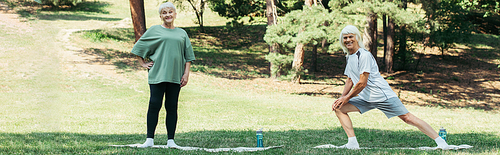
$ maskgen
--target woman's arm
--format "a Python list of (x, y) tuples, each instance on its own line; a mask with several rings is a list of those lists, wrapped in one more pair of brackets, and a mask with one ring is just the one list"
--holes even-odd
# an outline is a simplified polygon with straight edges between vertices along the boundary
[(150, 69), (150, 67), (152, 67), (154, 63), (153, 61), (149, 62), (145, 62), (145, 61), (142, 57), (138, 56), (137, 55), (137, 59), (140, 65), (145, 68)]
[(188, 80), (189, 76), (191, 62), (189, 61), (190, 62), (186, 62), (185, 67), (184, 75), (182, 77), (180, 82), (181, 82), (180, 88), (181, 87), (185, 87), (183, 86), (187, 85)]

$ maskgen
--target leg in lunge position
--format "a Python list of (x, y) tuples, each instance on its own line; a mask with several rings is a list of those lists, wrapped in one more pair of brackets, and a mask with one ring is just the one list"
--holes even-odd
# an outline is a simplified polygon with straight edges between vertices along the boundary
[(380, 109), (389, 118), (397, 116), (405, 122), (416, 127), (430, 138), (434, 139), (439, 148), (446, 149), (448, 145), (432, 128), (429, 124), (410, 113), (408, 111), (383, 77), (380, 75), (376, 61), (372, 54), (364, 48), (359, 30), (355, 27), (350, 25), (344, 28), (340, 34), (340, 42), (344, 52), (347, 54), (347, 64), (344, 73), (348, 77), (341, 97), (336, 100), (332, 105), (332, 109), (335, 113), (348, 137), (348, 143), (340, 147), (352, 149), (359, 149), (359, 145), (356, 138), (351, 120), (348, 114), (350, 112), (358, 112), (362, 114), (372, 109)]

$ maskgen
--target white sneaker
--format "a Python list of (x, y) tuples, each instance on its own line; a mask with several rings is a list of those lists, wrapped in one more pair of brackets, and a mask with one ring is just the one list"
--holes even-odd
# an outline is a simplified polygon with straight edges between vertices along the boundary
[(354, 149), (360, 149), (359, 144), (355, 145), (350, 145), (346, 144), (338, 147), (339, 148)]
[(439, 146), (439, 145), (435, 148), (443, 150), (452, 150), (456, 148), (449, 145), (443, 145)]
[(154, 144), (154, 139), (152, 138), (147, 138), (145, 142), (146, 143), (141, 144), (143, 145), (137, 146), (139, 148), (143, 148), (152, 147)]
[(180, 147), (176, 144), (175, 143), (173, 139), (169, 139), (167, 142), (167, 147), (170, 148), (177, 148)]

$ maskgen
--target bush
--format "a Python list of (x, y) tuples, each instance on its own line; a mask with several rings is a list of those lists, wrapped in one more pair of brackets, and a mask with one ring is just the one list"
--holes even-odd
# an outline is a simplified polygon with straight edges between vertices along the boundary
[(293, 61), (294, 58), (293, 55), (285, 55), (277, 53), (269, 53), (269, 54), (265, 56), (265, 59), (273, 64), (274, 64), (271, 69), (272, 75), (290, 75), (291, 70), (292, 72), (292, 67), (291, 65)]
[(84, 1), (80, 0), (35, 0), (35, 2), (42, 4), (52, 5), (56, 6), (65, 5), (71, 5), (75, 6), (79, 3), (81, 3)]

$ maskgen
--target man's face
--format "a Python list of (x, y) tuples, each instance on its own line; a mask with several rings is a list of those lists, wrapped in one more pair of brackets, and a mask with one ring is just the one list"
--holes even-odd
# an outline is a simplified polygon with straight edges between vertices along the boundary
[(168, 23), (173, 23), (176, 17), (176, 13), (174, 9), (172, 8), (167, 8), (169, 7), (162, 9), (160, 17), (163, 21), (163, 22)]
[[(359, 49), (358, 41), (356, 40), (356, 36), (353, 34), (343, 34), (343, 41), (344, 45), (348, 48), (347, 49), (351, 50), (352, 49), (357, 50), (358, 47)], [(354, 49), (355, 48), (357, 49)]]

